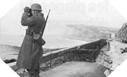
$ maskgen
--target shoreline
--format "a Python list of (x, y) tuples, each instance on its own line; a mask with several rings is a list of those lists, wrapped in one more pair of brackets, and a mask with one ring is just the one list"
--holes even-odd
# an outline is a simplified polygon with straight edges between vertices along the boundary
[[(77, 40), (79, 39), (74, 40), (76, 39), (72, 39), (61, 37), (57, 37), (53, 36), (55, 37), (49, 36), (45, 36), (44, 39), (46, 42), (46, 44), (42, 47), (44, 48), (48, 48), (52, 49), (57, 48), (72, 47), (74, 46), (83, 44), (88, 43), (87, 41)], [(7, 45), (17, 46), (20, 47), (23, 41), (24, 37), (23, 35), (2, 35), (0, 40), (0, 44)]]

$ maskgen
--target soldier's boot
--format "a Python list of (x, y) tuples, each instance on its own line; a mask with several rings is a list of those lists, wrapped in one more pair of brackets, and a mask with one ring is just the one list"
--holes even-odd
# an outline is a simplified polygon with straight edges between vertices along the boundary
[(28, 69), (29, 75), (29, 77), (40, 77), (39, 74), (39, 70), (32, 69)]

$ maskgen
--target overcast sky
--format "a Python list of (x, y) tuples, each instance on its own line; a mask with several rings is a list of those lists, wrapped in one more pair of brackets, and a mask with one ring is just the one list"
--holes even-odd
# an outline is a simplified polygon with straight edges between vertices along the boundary
[(48, 34), (60, 35), (64, 33), (62, 32), (66, 32), (66, 25), (69, 24), (82, 24), (87, 25), (102, 26), (113, 27), (120, 28), (125, 21), (126, 23), (126, 19), (108, 2), (108, 0), (21, 0), (18, 4), (5, 15), (1, 20), (1, 24), (0, 28), (1, 34), (19, 34), (17, 35), (23, 34), (25, 33), (25, 29), (27, 29), (20, 24), (21, 16), (23, 12), (23, 8), (26, 6), (30, 6), (33, 2), (39, 3), (42, 5), (43, 13), (45, 14), (45, 18), (47, 14), (49, 9), (51, 9), (51, 11), (48, 22), (46, 27), (45, 34), (45, 35)]

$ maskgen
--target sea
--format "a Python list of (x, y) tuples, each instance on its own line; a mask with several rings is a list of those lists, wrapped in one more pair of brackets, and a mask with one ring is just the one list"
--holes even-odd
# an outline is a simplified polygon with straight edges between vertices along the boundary
[[(46, 44), (42, 47), (47, 48), (53, 49), (56, 48), (60, 48), (69, 47), (73, 47), (79, 45), (86, 44), (87, 42), (86, 41), (78, 40), (70, 39), (62, 37), (54, 36), (45, 36), (44, 39), (46, 42)], [(20, 47), (23, 41), (25, 35), (1, 35), (0, 38), (0, 44), (7, 45), (16, 46)]]

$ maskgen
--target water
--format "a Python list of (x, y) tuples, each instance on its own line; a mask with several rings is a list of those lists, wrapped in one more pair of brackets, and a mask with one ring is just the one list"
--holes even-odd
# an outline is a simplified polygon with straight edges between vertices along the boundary
[[(55, 37), (49, 36), (45, 36), (44, 38), (46, 42), (46, 44), (42, 47), (47, 48), (57, 48), (68, 47), (72, 47), (78, 45), (84, 44), (88, 42), (85, 41), (75, 40), (59, 37), (57, 37), (53, 36)], [(17, 46), (21, 46), (24, 36), (25, 35), (4, 35), (0, 36), (0, 44), (12, 45)]]

